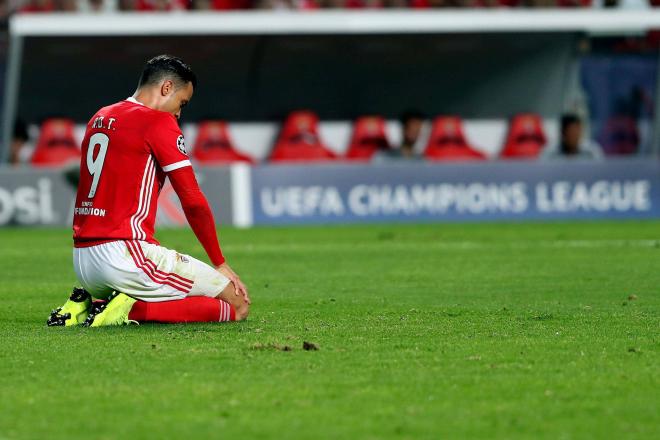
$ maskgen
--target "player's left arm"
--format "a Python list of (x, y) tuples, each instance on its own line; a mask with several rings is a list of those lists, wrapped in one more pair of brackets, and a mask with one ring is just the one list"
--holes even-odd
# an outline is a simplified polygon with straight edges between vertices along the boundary
[(185, 215), (193, 231), (209, 257), (216, 269), (228, 277), (235, 287), (235, 294), (244, 296), (249, 303), (249, 298), (247, 289), (238, 276), (227, 264), (220, 248), (213, 214), (206, 198), (200, 188), (187, 155), (183, 136), (174, 118), (167, 115), (160, 124), (154, 124), (151, 131), (147, 133), (147, 141), (156, 159), (161, 167), (166, 173), (180, 201)]
[(206, 251), (213, 265), (234, 284), (236, 295), (242, 295), (250, 303), (249, 295), (246, 287), (239, 277), (227, 263), (221, 251), (218, 240), (214, 217), (206, 198), (200, 189), (194, 173), (191, 167), (182, 167), (167, 174), (171, 183), (181, 202), (186, 217), (194, 233)]
[(168, 173), (168, 177), (180, 201), (187, 220), (196, 236), (204, 248), (212, 264), (217, 268), (223, 265), (226, 261), (220, 248), (216, 230), (214, 217), (206, 198), (200, 189), (194, 173), (191, 166), (177, 169)]

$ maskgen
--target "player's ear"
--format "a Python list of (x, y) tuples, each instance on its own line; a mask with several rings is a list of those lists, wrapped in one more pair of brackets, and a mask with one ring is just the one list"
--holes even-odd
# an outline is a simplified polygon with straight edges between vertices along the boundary
[(162, 96), (166, 96), (170, 94), (173, 90), (174, 89), (174, 85), (172, 80), (166, 79), (161, 86), (161, 92)]

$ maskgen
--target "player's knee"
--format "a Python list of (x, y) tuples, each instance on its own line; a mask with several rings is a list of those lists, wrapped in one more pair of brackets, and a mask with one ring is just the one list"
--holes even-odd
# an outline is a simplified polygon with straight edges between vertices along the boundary
[(229, 284), (221, 293), (217, 298), (230, 304), (234, 310), (235, 318), (236, 321), (240, 321), (246, 319), (249, 313), (249, 305), (245, 299), (242, 295), (237, 295), (234, 289), (233, 284)]
[(240, 321), (244, 320), (248, 317), (249, 313), (249, 306), (247, 303), (243, 303), (238, 305), (234, 307), (235, 309), (235, 319), (236, 321)]

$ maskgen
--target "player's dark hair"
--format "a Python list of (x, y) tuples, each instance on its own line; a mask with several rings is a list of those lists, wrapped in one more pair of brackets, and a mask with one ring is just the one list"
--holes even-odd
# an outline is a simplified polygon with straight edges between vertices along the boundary
[(190, 67), (179, 58), (171, 55), (163, 54), (165, 55), (159, 55), (148, 60), (139, 79), (138, 88), (148, 85), (155, 85), (166, 78), (171, 79), (179, 85), (184, 85), (190, 81), (195, 89), (197, 85), (197, 80), (196, 76)]
[(567, 128), (571, 125), (576, 123), (579, 124), (581, 123), (581, 119), (575, 114), (569, 113), (562, 115), (560, 124), (561, 128), (561, 132), (564, 133)]

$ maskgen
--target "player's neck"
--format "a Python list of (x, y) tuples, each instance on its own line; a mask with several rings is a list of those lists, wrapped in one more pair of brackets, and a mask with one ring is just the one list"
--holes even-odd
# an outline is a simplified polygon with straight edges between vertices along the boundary
[(159, 105), (160, 99), (159, 95), (148, 89), (139, 89), (133, 94), (132, 98), (136, 100), (139, 103), (149, 108), (156, 110), (160, 110)]

